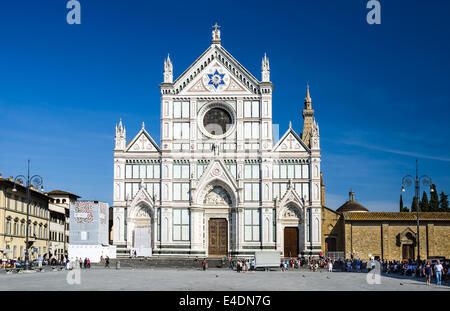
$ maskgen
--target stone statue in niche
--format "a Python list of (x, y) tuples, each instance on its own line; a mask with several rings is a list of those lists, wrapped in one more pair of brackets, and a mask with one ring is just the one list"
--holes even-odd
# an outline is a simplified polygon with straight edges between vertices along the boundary
[(204, 200), (204, 204), (209, 205), (231, 205), (232, 203), (231, 199), (229, 195), (225, 189), (220, 186), (216, 186), (212, 187), (209, 187), (209, 188)]
[(283, 216), (285, 217), (283, 218), (296, 218), (300, 219), (301, 218), (300, 213), (296, 207), (292, 205), (289, 205)]
[(136, 217), (139, 218), (145, 218), (150, 217), (150, 214), (147, 208), (145, 207), (141, 207), (139, 211), (136, 213)]

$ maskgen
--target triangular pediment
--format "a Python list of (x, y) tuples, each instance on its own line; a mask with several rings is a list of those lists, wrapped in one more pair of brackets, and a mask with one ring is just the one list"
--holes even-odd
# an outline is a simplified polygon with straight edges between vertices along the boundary
[(237, 190), (238, 188), (236, 181), (222, 160), (214, 160), (209, 163), (202, 175), (198, 181), (198, 185), (200, 186), (210, 182), (211, 180), (215, 179), (219, 179), (226, 183), (226, 184), (231, 185), (233, 189)]
[(281, 199), (279, 205), (282, 206), (286, 205), (293, 202), (299, 206), (304, 207), (304, 203), (302, 201), (301, 197), (295, 190), (293, 186), (291, 186), (286, 192)]
[(128, 216), (135, 216), (137, 208), (137, 207), (143, 203), (149, 207), (152, 214), (154, 214), (154, 205), (153, 198), (151, 197), (146, 189), (146, 187), (141, 184), (140, 188), (131, 202)]
[(207, 66), (178, 94), (183, 95), (193, 94), (198, 95), (227, 94), (254, 95), (252, 91), (241, 83), (238, 79), (229, 69), (224, 66), (218, 60), (214, 60)]
[(129, 142), (126, 148), (125, 152), (160, 152), (160, 149), (156, 143), (153, 139), (147, 132), (144, 128), (142, 128), (132, 141)]
[(182, 74), (174, 81), (174, 88), (177, 94), (184, 95), (202, 95), (223, 94), (238, 95), (236, 94), (249, 95), (253, 95), (259, 93), (259, 81), (249, 72), (232, 56), (221, 46), (214, 45), (209, 48)]
[(295, 132), (292, 128), (289, 128), (276, 145), (273, 149), (274, 152), (309, 152), (310, 150), (297, 134)]

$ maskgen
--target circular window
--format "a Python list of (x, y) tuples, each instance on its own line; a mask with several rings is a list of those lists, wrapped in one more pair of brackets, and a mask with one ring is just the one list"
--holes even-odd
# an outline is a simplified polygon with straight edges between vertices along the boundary
[(225, 109), (216, 107), (211, 109), (206, 112), (203, 118), (203, 126), (208, 133), (215, 136), (220, 136), (225, 134), (231, 127), (233, 123), (231, 114)]

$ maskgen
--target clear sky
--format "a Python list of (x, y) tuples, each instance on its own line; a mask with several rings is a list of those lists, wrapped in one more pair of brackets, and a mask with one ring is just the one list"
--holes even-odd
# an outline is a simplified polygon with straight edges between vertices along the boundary
[[(67, 25), (66, 20), (66, 0), (2, 1), (0, 5), (0, 173), (6, 176), (26, 173), (26, 159), (31, 158), (32, 173), (43, 176), (46, 190), (59, 189), (70, 191), (88, 199), (112, 202), (114, 126), (123, 117), (129, 141), (139, 131), (142, 121), (158, 143), (160, 135), (160, 91), (158, 85), (162, 80), (163, 60), (170, 52), (176, 78), (210, 45), (212, 25), (217, 21), (222, 27), (222, 45), (260, 80), (261, 59), (266, 51), (270, 61), (273, 86), (273, 119), (283, 134), (291, 120), (296, 133), (302, 133), (302, 113), (306, 82), (310, 84), (311, 95), (316, 118), (320, 126), (323, 171), (326, 187), (326, 205), (334, 209), (348, 200), (348, 191), (352, 188), (358, 201), (373, 211), (397, 211), (402, 176), (415, 173), (415, 157), (419, 159), (419, 173), (431, 175), (439, 191), (450, 192), (450, 147), (448, 143), (450, 107), (450, 1), (381, 1), (381, 25), (368, 25), (366, 21), (366, 0), (331, 1), (327, 0), (289, 1), (197, 1), (81, 0), (81, 25)], [(403, 200), (409, 207), (414, 191), (410, 188)]]

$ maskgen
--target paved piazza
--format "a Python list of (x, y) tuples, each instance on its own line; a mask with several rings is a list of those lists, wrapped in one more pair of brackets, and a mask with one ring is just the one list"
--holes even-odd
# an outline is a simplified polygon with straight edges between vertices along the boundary
[(71, 285), (66, 281), (68, 273), (67, 271), (52, 272), (50, 271), (27, 274), (0, 274), (0, 291), (9, 290), (63, 290), (67, 291), (76, 290), (160, 290), (180, 291), (201, 290), (207, 291), (212, 290), (220, 290), (229, 291), (242, 290), (242, 284), (245, 284), (245, 289), (268, 291), (285, 290), (359, 290), (363, 291), (384, 290), (415, 290), (419, 291), (428, 290), (434, 291), (439, 290), (450, 291), (450, 287), (433, 285), (429, 286), (422, 282), (409, 278), (381, 276), (381, 285), (369, 285), (366, 281), (366, 273), (323, 272), (297, 271), (272, 271), (266, 272), (262, 271), (241, 273), (234, 272), (229, 270), (213, 269), (205, 271), (196, 270), (166, 269), (161, 268), (151, 269), (130, 269), (124, 268), (120, 270), (99, 268), (92, 268), (88, 270), (81, 270), (80, 285)]

